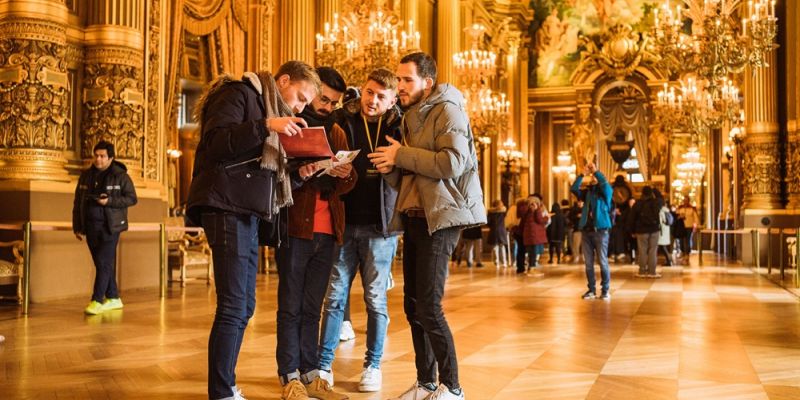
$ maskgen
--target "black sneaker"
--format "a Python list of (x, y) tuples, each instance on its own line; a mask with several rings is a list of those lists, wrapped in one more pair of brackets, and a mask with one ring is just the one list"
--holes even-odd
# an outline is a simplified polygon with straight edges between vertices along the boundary
[(587, 300), (592, 300), (596, 298), (596, 295), (594, 291), (588, 290), (587, 292), (583, 294), (582, 299)]
[(603, 300), (610, 300), (610, 295), (608, 291), (602, 291), (600, 299), (601, 298)]

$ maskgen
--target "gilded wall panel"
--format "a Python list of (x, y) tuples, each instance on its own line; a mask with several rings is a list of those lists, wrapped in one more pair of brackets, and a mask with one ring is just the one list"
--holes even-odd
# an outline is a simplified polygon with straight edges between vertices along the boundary
[[(778, 144), (772, 141), (762, 142), (755, 142), (746, 140), (744, 144), (742, 167), (745, 172), (743, 180), (743, 187), (745, 196), (752, 196), (755, 198), (766, 196), (779, 196), (781, 179), (780, 174), (776, 172), (780, 171), (780, 154)], [(747, 206), (758, 206), (757, 204)]]

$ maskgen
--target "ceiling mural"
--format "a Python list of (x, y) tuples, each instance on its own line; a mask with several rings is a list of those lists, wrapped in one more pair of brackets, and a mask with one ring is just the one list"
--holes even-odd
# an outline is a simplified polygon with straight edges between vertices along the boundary
[(570, 78), (580, 62), (581, 52), (584, 48), (582, 37), (600, 36), (608, 29), (616, 25), (628, 25), (636, 32), (646, 32), (652, 23), (652, 9), (656, 2), (652, 0), (531, 0), (531, 6), (535, 12), (531, 30), (532, 42), (531, 47), (532, 57), (530, 82), (533, 87), (553, 87), (570, 85)]

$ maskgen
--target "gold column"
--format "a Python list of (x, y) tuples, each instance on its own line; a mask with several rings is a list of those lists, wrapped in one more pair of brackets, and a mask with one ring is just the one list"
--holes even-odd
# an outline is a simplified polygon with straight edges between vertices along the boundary
[(786, 1), (786, 24), (782, 24), (780, 28), (786, 30), (786, 53), (787, 112), (788, 116), (787, 127), (787, 145), (786, 150), (787, 158), (786, 162), (787, 170), (786, 180), (788, 196), (787, 208), (794, 209), (800, 208), (800, 131), (798, 127), (800, 120), (800, 62), (798, 58), (800, 54), (800, 25), (800, 6), (797, 1)]
[[(419, 0), (401, 0), (401, 19), (404, 25), (410, 20), (413, 20), (415, 25), (415, 29), (419, 30), (419, 28), (424, 25), (420, 25), (419, 4)], [(427, 35), (431, 35), (428, 32)]]
[(89, 4), (85, 34), (86, 53), (84, 73), (83, 110), (81, 156), (87, 159), (92, 156), (92, 149), (99, 140), (107, 140), (115, 145), (116, 159), (125, 163), (134, 181), (143, 179), (144, 141), (144, 44), (142, 32), (142, 0), (90, 0)]
[(324, 23), (333, 21), (335, 13), (340, 14), (340, 18), (343, 13), (341, 4), (341, 0), (316, 0), (316, 23), (314, 29), (314, 35), (318, 32), (323, 32)]
[(776, 70), (777, 58), (774, 50), (767, 58), (768, 67), (759, 68), (754, 71), (749, 68), (745, 71), (745, 81), (744, 86), (746, 122), (746, 135), (743, 145), (743, 169), (744, 207), (752, 209), (782, 209), (781, 192), (779, 133), (777, 102), (777, 74)]
[(314, 65), (314, 0), (282, 0), (280, 10), (280, 52), (281, 58), (278, 63), (283, 63), (290, 60), (300, 60)]
[(459, 0), (439, 0), (437, 4), (437, 28), (436, 37), (437, 49), (436, 60), (438, 68), (438, 82), (445, 83), (455, 83), (455, 78), (453, 60), (453, 56), (456, 52), (461, 51), (460, 46), (461, 29), (460, 22), (460, 9)]
[(417, 3), (418, 11), (418, 20), (415, 20), (415, 25), (421, 34), (420, 45), (420, 50), (429, 54), (433, 55), (433, 41), (437, 33), (432, 27), (434, 26), (434, 4), (435, 0), (422, 0)]
[(70, 145), (72, 129), (70, 95), (71, 90), (67, 73), (67, 38), (66, 29), (69, 15), (67, 7), (60, 1), (47, 0), (19, 1), (0, 1), (0, 111), (0, 179), (43, 180), (68, 181), (64, 152)]

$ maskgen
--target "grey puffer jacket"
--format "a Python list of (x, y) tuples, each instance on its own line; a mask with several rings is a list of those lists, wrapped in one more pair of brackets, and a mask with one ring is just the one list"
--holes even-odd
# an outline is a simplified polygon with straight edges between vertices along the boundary
[[(405, 144), (398, 150), (395, 161), (396, 168), (386, 176), (388, 182), (399, 190), (397, 204), (402, 204), (411, 191), (411, 187), (402, 187), (402, 170), (415, 174), (415, 182), (426, 216), (429, 234), (448, 227), (467, 227), (487, 223), (486, 212), (483, 202), (483, 195), (479, 180), (477, 155), (474, 147), (472, 134), (464, 107), (464, 98), (456, 88), (448, 84), (441, 84), (425, 99), (407, 110), (402, 130)], [(402, 220), (396, 207), (392, 221), (392, 227), (397, 230), (402, 229)]]

